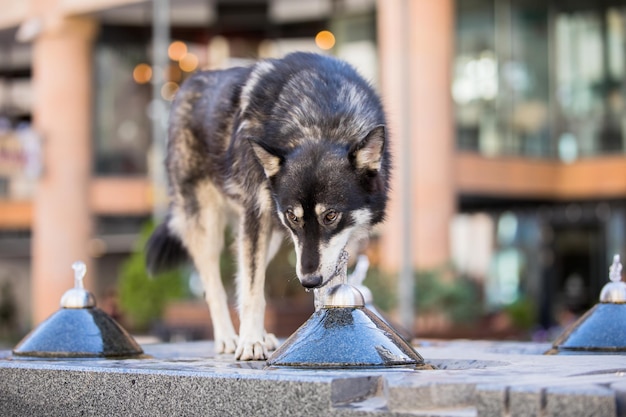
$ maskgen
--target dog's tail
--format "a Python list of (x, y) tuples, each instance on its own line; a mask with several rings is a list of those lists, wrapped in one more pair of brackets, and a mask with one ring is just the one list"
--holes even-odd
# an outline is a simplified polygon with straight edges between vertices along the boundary
[(146, 243), (146, 267), (149, 274), (153, 276), (158, 273), (164, 272), (175, 268), (189, 260), (189, 256), (181, 240), (170, 231), (167, 225), (167, 220), (156, 228)]

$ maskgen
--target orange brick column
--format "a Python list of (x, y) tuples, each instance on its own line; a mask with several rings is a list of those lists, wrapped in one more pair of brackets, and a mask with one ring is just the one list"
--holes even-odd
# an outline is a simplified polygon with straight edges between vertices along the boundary
[(97, 30), (97, 23), (85, 18), (60, 18), (47, 26), (34, 42), (33, 53), (34, 123), (43, 140), (44, 168), (36, 191), (33, 225), (32, 324), (38, 324), (59, 308), (60, 299), (63, 293), (73, 285), (72, 262), (82, 260), (88, 264), (87, 285), (94, 274), (89, 257), (87, 247), (92, 230), (91, 214), (88, 204), (88, 187), (91, 174), (92, 64), (92, 43)]
[(453, 178), (454, 137), (453, 122), (453, 111), (450, 91), (454, 28), (454, 0), (378, 0), (378, 35), (382, 93), (388, 112), (395, 165), (388, 218), (383, 228), (381, 251), (381, 265), (389, 271), (398, 272), (402, 261), (402, 234), (406, 227), (402, 221), (402, 159), (406, 152), (402, 147), (403, 135), (410, 134), (411, 209), (411, 248), (413, 266), (417, 269), (426, 269), (440, 266), (449, 260), (449, 223), (455, 211), (455, 190)]

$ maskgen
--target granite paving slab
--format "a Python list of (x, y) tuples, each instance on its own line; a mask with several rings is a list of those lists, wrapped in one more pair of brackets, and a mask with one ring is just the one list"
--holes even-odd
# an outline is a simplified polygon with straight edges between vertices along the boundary
[(168, 344), (143, 344), (145, 356), (137, 359), (30, 359), (12, 356), (10, 351), (0, 351), (0, 416), (315, 416), (416, 416), (459, 417), (482, 416), (626, 416), (626, 355), (542, 355), (550, 346), (546, 344), (484, 341), (424, 341), (416, 343), (416, 348), (427, 364), (417, 369), (398, 368), (380, 369), (341, 369), (325, 370), (266, 367), (264, 362), (238, 362), (230, 355), (215, 355), (211, 341)]

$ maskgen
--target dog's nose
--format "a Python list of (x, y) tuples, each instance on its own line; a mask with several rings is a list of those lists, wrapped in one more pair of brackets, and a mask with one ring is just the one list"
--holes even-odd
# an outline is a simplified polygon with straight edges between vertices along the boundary
[(309, 288), (315, 288), (321, 285), (322, 281), (322, 277), (318, 275), (309, 275), (307, 276), (306, 276), (301, 279), (301, 283), (304, 287)]

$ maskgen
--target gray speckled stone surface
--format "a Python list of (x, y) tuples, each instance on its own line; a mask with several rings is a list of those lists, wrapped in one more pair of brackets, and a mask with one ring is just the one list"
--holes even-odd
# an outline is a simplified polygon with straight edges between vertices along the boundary
[(541, 416), (542, 412), (545, 408), (545, 389), (540, 385), (516, 386), (511, 387), (508, 391), (508, 401), (510, 414), (521, 417), (528, 417)]
[(504, 416), (507, 411), (507, 405), (508, 387), (500, 385), (477, 385), (476, 390), (475, 405), (478, 415), (493, 416)]
[(545, 417), (564, 416), (578, 417), (609, 416), (616, 415), (616, 404), (615, 393), (611, 390), (602, 386), (589, 384), (591, 385), (578, 385), (550, 387), (546, 388), (545, 393)]
[(424, 342), (416, 349), (435, 370), (383, 369), (338, 370), (264, 369), (264, 364), (257, 362), (236, 362), (231, 355), (214, 355), (211, 342), (143, 345), (147, 358), (120, 360), (92, 359), (36, 360), (11, 357), (9, 351), (0, 351), (0, 416), (346, 416), (415, 416), (460, 417), (483, 416), (623, 416), (626, 394), (626, 355), (541, 355), (549, 346), (545, 344), (477, 341)]

